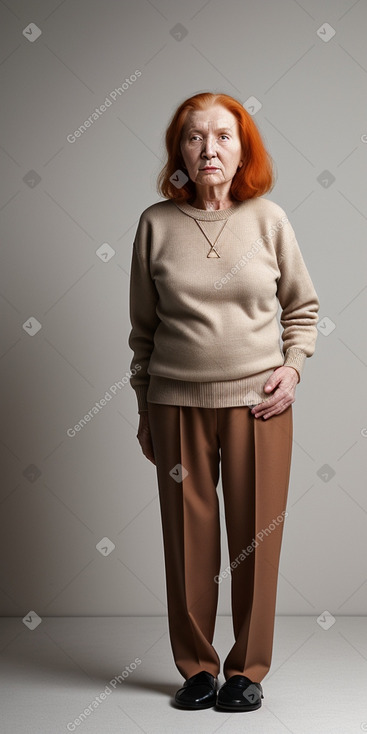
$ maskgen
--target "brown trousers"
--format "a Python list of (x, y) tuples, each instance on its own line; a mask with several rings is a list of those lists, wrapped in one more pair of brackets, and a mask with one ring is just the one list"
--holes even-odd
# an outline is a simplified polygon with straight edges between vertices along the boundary
[[(156, 464), (163, 532), (169, 631), (175, 665), (186, 680), (203, 669), (217, 676), (220, 671), (220, 660), (212, 644), (214, 634), (219, 584), (226, 575), (231, 575), (231, 597), (234, 643), (223, 664), (223, 674), (226, 679), (237, 674), (245, 675), (259, 683), (269, 671), (272, 655), (278, 572), (291, 462), (293, 425), (292, 404), (280, 414), (267, 419), (253, 417), (250, 407), (207, 408), (148, 403), (148, 415)], [(218, 496), (216, 491), (220, 465), (231, 571), (220, 570), (220, 529)]]

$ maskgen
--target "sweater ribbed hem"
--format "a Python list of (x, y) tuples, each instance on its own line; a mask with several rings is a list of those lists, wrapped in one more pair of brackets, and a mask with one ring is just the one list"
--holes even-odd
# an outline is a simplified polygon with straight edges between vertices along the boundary
[(140, 413), (148, 410), (147, 399), (147, 394), (148, 386), (146, 385), (138, 385), (134, 387), (134, 388), (136, 395), (138, 406), (138, 411), (139, 415)]
[(284, 366), (288, 366), (293, 367), (298, 372), (299, 378), (298, 382), (300, 382), (302, 372), (307, 355), (304, 351), (298, 348), (294, 347), (290, 347), (286, 352)]
[[(274, 367), (251, 376), (234, 380), (211, 382), (195, 382), (178, 380), (154, 375), (150, 376), (149, 384), (135, 386), (139, 414), (148, 410), (148, 402), (199, 407), (218, 408), (223, 407), (233, 407), (243, 405), (255, 405), (272, 397), (273, 393), (265, 393), (263, 389), (267, 381), (276, 368)], [(305, 361), (307, 356), (303, 350), (291, 346), (286, 352), (284, 366), (291, 366), (297, 371), (300, 382)]]
[(244, 378), (218, 382), (198, 382), (184, 381), (151, 375), (147, 395), (147, 402), (197, 407), (214, 408), (256, 405), (270, 398), (272, 394), (265, 393), (263, 389), (267, 381), (273, 372), (275, 368)]

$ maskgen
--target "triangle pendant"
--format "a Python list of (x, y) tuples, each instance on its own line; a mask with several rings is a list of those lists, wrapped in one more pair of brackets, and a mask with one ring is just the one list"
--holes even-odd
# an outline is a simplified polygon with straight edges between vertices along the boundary
[(218, 253), (214, 250), (210, 250), (210, 251), (207, 256), (207, 258), (214, 258), (212, 257), (218, 258), (220, 257)]

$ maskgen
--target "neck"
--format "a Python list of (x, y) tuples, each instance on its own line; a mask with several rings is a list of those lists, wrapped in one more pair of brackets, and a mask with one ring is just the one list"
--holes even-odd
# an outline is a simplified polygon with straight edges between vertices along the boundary
[(224, 191), (222, 187), (212, 186), (196, 186), (196, 196), (191, 205), (197, 208), (211, 210), (216, 210), (230, 208), (233, 204), (233, 200), (230, 195), (230, 188), (231, 182), (229, 182)]

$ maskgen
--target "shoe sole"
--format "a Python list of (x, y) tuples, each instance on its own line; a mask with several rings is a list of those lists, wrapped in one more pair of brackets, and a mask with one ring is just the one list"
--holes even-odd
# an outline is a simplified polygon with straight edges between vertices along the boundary
[(195, 710), (206, 709), (211, 708), (216, 706), (216, 702), (214, 701), (209, 703), (196, 705), (194, 704), (186, 704), (175, 701), (174, 700), (174, 705), (179, 708), (187, 710)]
[(237, 711), (239, 712), (243, 712), (256, 710), (260, 708), (262, 704), (261, 701), (258, 703), (253, 705), (247, 706), (243, 705), (239, 705), (221, 704), (217, 702), (216, 707), (219, 710), (235, 712)]

